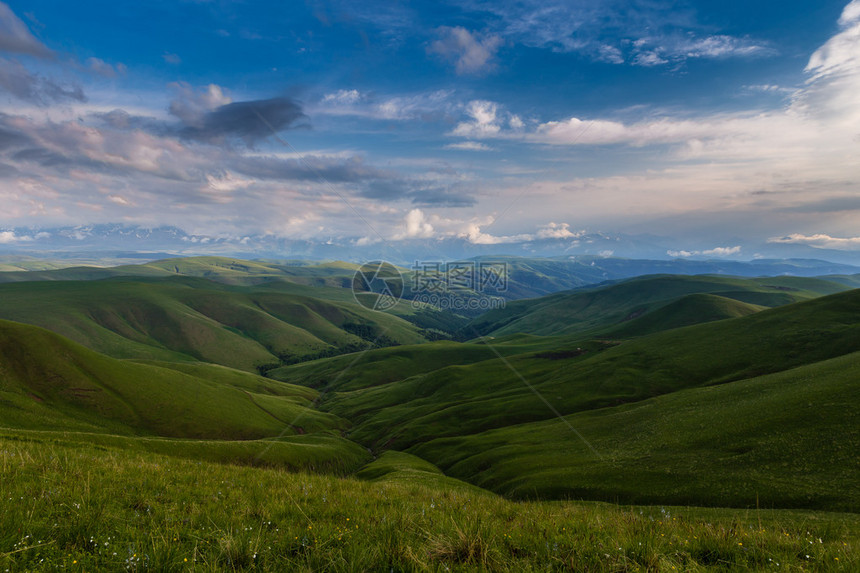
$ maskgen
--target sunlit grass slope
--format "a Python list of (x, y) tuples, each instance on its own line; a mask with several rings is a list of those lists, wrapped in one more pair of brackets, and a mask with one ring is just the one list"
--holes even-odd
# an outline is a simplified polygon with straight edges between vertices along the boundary
[(251, 287), (232, 287), (197, 278), (179, 278), (147, 281), (112, 280), (19, 283), (0, 285), (0, 318), (42, 326), (96, 350), (115, 357), (181, 361), (199, 360), (252, 371), (261, 364), (277, 363), (280, 358), (296, 358), (329, 350), (360, 348), (370, 344), (377, 335), (398, 343), (416, 343), (424, 340), (419, 328), (395, 316), (366, 309), (355, 303), (326, 301), (316, 298)]
[(603, 334), (610, 336), (623, 338), (636, 337), (677, 328), (732, 318), (738, 318), (759, 312), (769, 307), (746, 303), (734, 299), (712, 294), (698, 293), (684, 296), (639, 317), (629, 320), (618, 326), (606, 330)]
[(855, 515), (803, 512), (706, 510), (693, 508), (617, 507), (603, 504), (512, 502), (471, 489), (456, 489), (400, 479), (368, 481), (183, 460), (111, 447), (56, 443), (37, 438), (0, 439), (0, 568), (15, 571), (221, 571), (225, 570), (284, 571), (673, 571), (778, 570), (855, 571), (860, 565), (857, 543), (860, 525)]
[(747, 507), (806, 507), (857, 512), (860, 508), (860, 491), (851, 484), (860, 483), (860, 466), (856, 457), (860, 447), (860, 352), (754, 379), (677, 392), (637, 403), (578, 413), (564, 418), (503, 428), (476, 435), (436, 440), (413, 448), (412, 452), (439, 465), (449, 475), (466, 479), (479, 486), (513, 497), (565, 497), (659, 504), (699, 504)]
[[(834, 282), (811, 278), (783, 277), (752, 279), (704, 275), (697, 276), (657, 275), (636, 278), (614, 284), (563, 292), (541, 298), (509, 302), (505, 308), (490, 311), (473, 320), (464, 331), (497, 336), (518, 333), (545, 335), (592, 333), (614, 328), (628, 321), (641, 317), (685, 296), (698, 293), (713, 294), (752, 305), (774, 307), (848, 290), (848, 286)], [(682, 321), (690, 324), (714, 319), (710, 314), (689, 313)]]
[(132, 435), (138, 434), (174, 437), (236, 440), (345, 428), (348, 422), (310, 407), (316, 391), (262, 379), (250, 374), (214, 366), (169, 366), (137, 363), (109, 358), (41, 328), (0, 320), (0, 427), (42, 430), (71, 430)]
[[(860, 351), (860, 289), (757, 313), (746, 317), (675, 329), (612, 345), (598, 339), (559, 349), (491, 359), (476, 363), (444, 367), (412, 376), (407, 369), (402, 380), (379, 385), (369, 376), (358, 376), (350, 390), (327, 393), (321, 407), (355, 423), (350, 436), (359, 442), (377, 448), (403, 449), (435, 437), (456, 436), (554, 417), (551, 407), (564, 414), (634, 402), (685, 389), (724, 383), (777, 372)], [(355, 387), (359, 382), (369, 385), (363, 388)]]

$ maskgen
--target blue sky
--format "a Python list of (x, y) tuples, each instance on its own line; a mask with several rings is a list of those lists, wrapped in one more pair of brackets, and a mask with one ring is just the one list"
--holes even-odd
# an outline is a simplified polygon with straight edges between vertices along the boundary
[(0, 230), (0, 243), (32, 241), (35, 234), (11, 230), (98, 223), (180, 227), (189, 233), (232, 238), (261, 235), (365, 245), (373, 243), (452, 238), (500, 246), (550, 238), (568, 242), (593, 232), (663, 237), (668, 256), (721, 256), (750, 259), (770, 245), (860, 250), (860, 0), (679, 2), (651, 0), (404, 2), (236, 2), (224, 1), (68, 2), (29, 0), (0, 5)]

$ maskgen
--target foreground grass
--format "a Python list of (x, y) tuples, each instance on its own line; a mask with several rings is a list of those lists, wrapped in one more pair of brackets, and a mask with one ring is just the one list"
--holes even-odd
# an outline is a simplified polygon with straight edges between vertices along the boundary
[[(215, 570), (306, 571), (417, 570), (572, 571), (690, 571), (751, 568), (784, 571), (819, 570), (856, 571), (860, 566), (857, 544), (860, 520), (853, 514), (623, 507), (569, 502), (515, 503), (478, 490), (441, 488), (396, 478), (372, 482), (276, 470), (205, 463), (93, 445), (48, 443), (25, 439), (0, 438), (0, 571), (68, 570), (73, 571), (211, 571)], [(432, 473), (432, 467), (413, 469)]]

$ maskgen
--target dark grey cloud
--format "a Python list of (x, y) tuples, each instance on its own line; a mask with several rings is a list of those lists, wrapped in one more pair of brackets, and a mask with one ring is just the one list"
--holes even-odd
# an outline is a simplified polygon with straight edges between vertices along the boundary
[(86, 101), (86, 97), (81, 87), (74, 85), (65, 86), (57, 83), (50, 79), (33, 74), (23, 67), (19, 62), (0, 58), (0, 89), (19, 99), (39, 105), (45, 105), (66, 100)]
[(115, 109), (109, 112), (88, 114), (87, 118), (108, 127), (122, 131), (133, 130), (140, 130), (160, 136), (170, 135), (177, 130), (165, 122), (149, 117), (129, 114), (127, 111), (120, 109)]
[(109, 78), (114, 78), (127, 72), (127, 67), (121, 63), (116, 64), (115, 66), (98, 58), (91, 57), (86, 60), (86, 68), (90, 71), (101, 76)]
[(438, 188), (432, 188), (413, 192), (411, 195), (413, 204), (422, 206), (441, 207), (471, 207), (477, 203), (476, 199), (463, 193), (459, 193), (454, 191)]
[[(211, 93), (195, 94), (187, 86), (182, 85), (184, 93), (171, 103), (169, 111), (178, 121), (169, 122), (149, 117), (133, 115), (119, 108), (109, 112), (90, 114), (89, 118), (117, 130), (141, 130), (160, 137), (169, 136), (212, 144), (222, 144), (239, 138), (251, 147), (256, 142), (288, 129), (308, 128), (307, 118), (298, 102), (286, 97), (228, 103), (207, 109), (216, 100), (223, 97), (219, 88), (216, 99)], [(260, 160), (257, 165), (249, 167), (261, 171), (263, 177), (277, 179), (283, 177), (277, 171), (284, 170), (295, 173), (307, 168), (285, 165), (279, 165), (275, 162)]]
[(28, 28), (13, 12), (7, 4), (0, 2), (0, 51), (24, 54), (40, 57), (52, 57), (52, 53), (48, 48), (32, 35)]
[(5, 178), (14, 177), (20, 175), (19, 170), (13, 166), (2, 162), (0, 162), (0, 178)]
[(45, 167), (70, 166), (77, 166), (75, 161), (61, 154), (47, 149), (36, 147), (31, 147), (16, 152), (11, 155), (12, 160), (39, 164)]
[(12, 148), (17, 148), (27, 144), (30, 141), (29, 138), (16, 130), (2, 124), (6, 118), (3, 114), (0, 114), (0, 151)]
[(268, 99), (236, 102), (223, 105), (203, 115), (197, 125), (187, 125), (179, 130), (179, 135), (184, 138), (214, 143), (230, 138), (241, 138), (249, 144), (266, 138), (286, 129), (301, 127), (307, 127), (307, 117), (303, 112), (300, 104), (286, 96)]
[(467, 207), (475, 205), (477, 201), (466, 193), (426, 182), (402, 177), (373, 181), (364, 186), (361, 192), (362, 196), (367, 198), (390, 201), (404, 199), (410, 200), (413, 204), (423, 206), (450, 207)]
[(860, 210), (860, 197), (856, 195), (852, 196), (832, 197), (818, 201), (780, 209), (785, 212), (806, 213), (831, 213)]
[(283, 180), (316, 181), (324, 180), (330, 183), (354, 183), (389, 179), (394, 176), (390, 173), (366, 164), (360, 158), (354, 157), (349, 159), (307, 156), (302, 159), (284, 159), (272, 156), (261, 157), (236, 156), (228, 160), (229, 168), (246, 175), (261, 179)]

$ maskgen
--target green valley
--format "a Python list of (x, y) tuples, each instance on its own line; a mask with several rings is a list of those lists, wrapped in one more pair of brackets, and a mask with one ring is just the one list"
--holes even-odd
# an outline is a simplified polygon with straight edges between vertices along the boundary
[[(25, 271), (35, 273), (73, 273), (60, 280), (8, 281), (0, 286), (0, 445), (4, 478), (0, 563), (12, 570), (82, 566), (90, 570), (168, 568), (277, 570), (279, 563), (336, 570), (360, 568), (535, 570), (545, 569), (650, 570), (761, 567), (768, 558), (798, 567), (839, 570), (856, 562), (860, 435), (860, 290), (851, 290), (852, 277), (642, 276), (507, 303), (506, 307), (468, 318), (404, 300), (389, 314), (356, 303), (344, 265), (297, 265), (291, 278), (270, 263), (191, 259), (143, 265), (133, 277), (115, 269), (85, 280), (70, 269)], [(823, 540), (814, 557), (798, 559), (798, 545), (813, 528)], [(8, 529), (21, 518), (15, 498), (35, 499), (32, 516), (19, 534)], [(236, 517), (223, 521), (206, 517), (226, 490)], [(132, 548), (121, 554), (88, 548), (89, 536)], [(68, 472), (85, 478), (90, 494), (69, 489), (58, 476)], [(55, 491), (44, 501), (34, 489), (36, 476)], [(515, 533), (532, 529), (554, 549)], [(593, 526), (600, 521), (603, 550), (595, 551)], [(146, 527), (164, 533), (163, 538), (144, 540)], [(120, 475), (112, 486), (98, 472)], [(106, 515), (103, 526), (91, 525), (95, 514)], [(62, 513), (63, 526), (48, 525)]]

